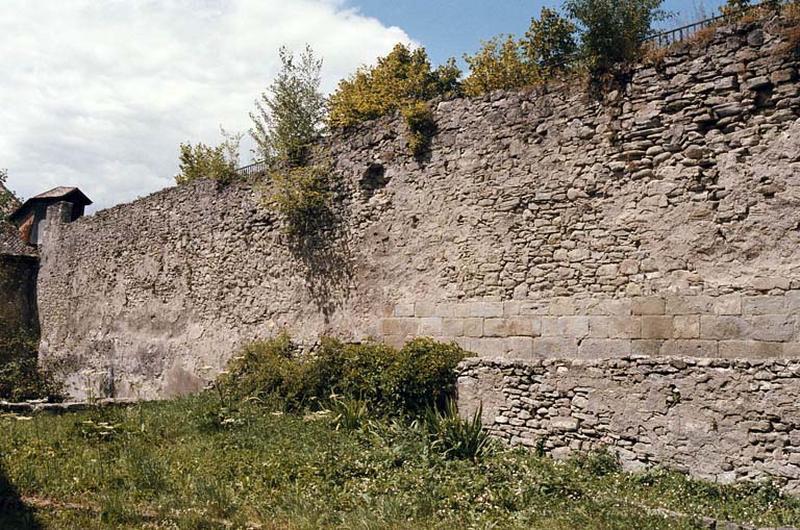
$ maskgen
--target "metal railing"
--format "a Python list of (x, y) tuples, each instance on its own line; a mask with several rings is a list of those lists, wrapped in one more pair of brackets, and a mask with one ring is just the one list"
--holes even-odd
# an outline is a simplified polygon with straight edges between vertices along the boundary
[(261, 161), (237, 169), (236, 172), (239, 176), (246, 177), (254, 176), (263, 174), (268, 171), (268, 166), (266, 162)]
[(654, 34), (644, 39), (644, 42), (653, 43), (659, 46), (663, 47), (680, 42), (694, 35), (700, 31), (732, 17), (731, 15), (740, 16), (750, 11), (771, 5), (773, 2), (766, 0), (757, 4), (742, 8), (738, 13), (730, 14), (722, 14), (703, 20), (677, 28), (668, 30)]

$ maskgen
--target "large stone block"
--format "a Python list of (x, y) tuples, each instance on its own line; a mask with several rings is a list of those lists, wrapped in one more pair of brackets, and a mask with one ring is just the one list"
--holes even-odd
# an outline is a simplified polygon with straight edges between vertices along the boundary
[(719, 356), (725, 358), (759, 359), (770, 358), (778, 358), (784, 355), (784, 343), (757, 341), (719, 341)]
[(578, 355), (580, 358), (593, 359), (597, 359), (613, 357), (622, 357), (631, 355), (632, 351), (631, 340), (623, 339), (590, 339), (581, 340), (578, 350)]
[(739, 295), (726, 295), (716, 298), (713, 312), (717, 315), (742, 315), (742, 297)]
[(641, 324), (642, 328), (641, 336), (645, 339), (669, 339), (673, 337), (673, 317), (669, 316), (643, 316)]
[(395, 306), (394, 311), (394, 317), (415, 317), (415, 308), (414, 303), (400, 303)]
[(695, 339), (700, 337), (700, 315), (680, 315), (674, 317), (673, 324), (673, 337), (677, 339)]
[(763, 316), (755, 316), (749, 318), (752, 339), (767, 341), (790, 341), (796, 338), (796, 334), (795, 323), (796, 317), (785, 315), (767, 315)]
[(632, 313), (635, 315), (664, 315), (666, 308), (666, 302), (663, 298), (657, 297), (641, 297), (633, 300), (632, 305)]
[(700, 324), (700, 337), (704, 339), (729, 340), (737, 340), (748, 339), (750, 336), (750, 324), (744, 317), (730, 316), (717, 316), (701, 315)]
[(709, 314), (713, 312), (716, 300), (709, 296), (677, 296), (673, 295), (666, 298), (666, 305), (665, 312), (669, 315), (686, 315)]
[(516, 336), (527, 337), (539, 336), (541, 333), (541, 321), (539, 318), (527, 317), (513, 317), (511, 318), (488, 318), (484, 320), (484, 336), (491, 337), (512, 337)]
[(549, 357), (569, 357), (577, 354), (578, 348), (578, 340), (574, 338), (564, 337), (543, 337), (534, 339), (534, 354)]
[(503, 302), (467, 302), (456, 307), (455, 314), (454, 316), (465, 317), (482, 317), (486, 318), (499, 317), (503, 317)]
[(415, 318), (387, 318), (382, 320), (381, 325), (381, 333), (385, 336), (389, 336), (393, 335), (400, 336), (409, 336), (418, 335), (420, 330), (420, 321)]
[(744, 315), (761, 315), (784, 314), (786, 311), (785, 296), (759, 296), (757, 297), (746, 297), (742, 299), (742, 309)]
[(467, 318), (463, 320), (464, 335), (468, 337), (482, 337), (484, 334), (483, 323), (484, 325), (484, 319), (478, 318)]
[(456, 318), (444, 318), (442, 321), (442, 333), (447, 336), (460, 337), (465, 335), (464, 330), (464, 319)]
[(677, 340), (669, 340), (664, 342), (659, 349), (659, 354), (663, 356), (698, 357), (714, 358), (718, 356), (718, 341), (712, 340), (700, 340), (681, 339)]
[(562, 316), (560, 317), (543, 317), (541, 322), (542, 326), (542, 336), (551, 337), (570, 337), (583, 338), (589, 335), (589, 317), (581, 316)]
[(419, 334), (423, 336), (432, 337), (437, 337), (445, 334), (443, 331), (443, 319), (440, 317), (427, 317), (419, 319)]

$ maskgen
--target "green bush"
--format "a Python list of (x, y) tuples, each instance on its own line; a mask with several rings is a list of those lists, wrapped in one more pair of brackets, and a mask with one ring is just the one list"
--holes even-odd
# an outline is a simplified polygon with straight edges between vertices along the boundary
[(456, 95), (459, 91), (459, 81), (460, 71), (453, 60), (436, 69), (432, 69), (427, 53), (424, 48), (412, 50), (402, 44), (397, 44), (389, 55), (379, 59), (376, 66), (362, 68), (349, 78), (341, 81), (336, 91), (330, 96), (328, 123), (333, 128), (345, 128), (402, 110), (417, 102), (425, 102), (438, 96)]
[(577, 48), (576, 37), (577, 27), (569, 20), (563, 17), (555, 10), (543, 6), (539, 19), (533, 19), (522, 43), (528, 61), (536, 65), (543, 76), (548, 77), (559, 71), (569, 68), (576, 58)]
[(422, 156), (429, 150), (432, 139), (436, 131), (436, 126), (433, 113), (428, 103), (420, 102), (415, 102), (402, 109), (401, 112), (404, 118), (410, 134), (407, 144), (412, 155), (418, 158)]
[(398, 352), (388, 377), (390, 381), (390, 394), (396, 399), (396, 408), (414, 413), (418, 413), (432, 406), (439, 409), (444, 409), (448, 399), (455, 395), (456, 387), (455, 369), (459, 362), (466, 357), (466, 352), (455, 343), (445, 344), (426, 338), (419, 338), (408, 343)]
[(578, 24), (581, 41), (580, 50), (581, 58), (592, 74), (596, 76), (612, 71), (620, 65), (629, 64), (641, 58), (643, 50), (642, 44), (645, 38), (652, 33), (653, 23), (665, 19), (668, 14), (660, 8), (664, 0), (566, 0), (565, 7), (567, 14)]
[(300, 166), (273, 171), (271, 175), (273, 185), (271, 194), (267, 197), (267, 201), (284, 218), (284, 229), (292, 244), (306, 248), (313, 247), (322, 240), (325, 232), (333, 227), (336, 219), (333, 206), (333, 194), (330, 188), (329, 173), (328, 168), (318, 165)]
[(231, 361), (228, 371), (217, 383), (224, 394), (239, 399), (255, 398), (270, 403), (276, 401), (285, 404), (284, 408), (295, 411), (319, 405), (330, 405), (334, 401), (357, 402), (375, 415), (416, 415), (429, 408), (442, 408), (455, 391), (455, 367), (467, 354), (456, 345), (441, 344), (429, 339), (418, 339), (409, 343), (399, 351), (386, 345), (373, 342), (350, 344), (326, 337), (315, 351), (303, 354), (287, 335), (283, 334), (274, 339), (249, 345)]
[(449, 400), (443, 409), (428, 409), (424, 419), (424, 425), (432, 448), (446, 458), (477, 461), (487, 450), (490, 446), (490, 435), (483, 427), (481, 418), (482, 409), (477, 410), (472, 418), (466, 419), (460, 417), (454, 400)]
[(0, 399), (16, 402), (32, 399), (49, 399), (53, 401), (58, 401), (62, 399), (62, 387), (52, 375), (39, 369), (36, 350), (37, 336), (33, 331), (20, 330), (16, 332), (5, 332), (0, 335)]
[(504, 37), (498, 36), (484, 43), (480, 51), (474, 55), (463, 57), (470, 68), (470, 75), (464, 82), (464, 92), (470, 96), (478, 96), (494, 90), (519, 88), (531, 85), (540, 80), (539, 73), (535, 66), (527, 60), (522, 45), (513, 36), (509, 35)]
[(254, 342), (248, 345), (230, 363), (226, 372), (217, 383), (226, 395), (241, 399), (248, 398), (267, 401), (277, 396), (291, 410), (298, 410), (308, 406), (315, 395), (315, 384), (308, 379), (309, 372), (306, 360), (302, 358), (300, 350), (287, 334), (282, 334), (271, 340)]
[(187, 143), (180, 145), (179, 164), (180, 173), (174, 177), (177, 185), (183, 185), (201, 179), (210, 179), (225, 184), (230, 183), (238, 177), (237, 171), (241, 134), (229, 134), (222, 128), (221, 133), (225, 139), (220, 145), (213, 147), (200, 143), (194, 145)]
[(464, 90), (467, 95), (476, 96), (484, 94), (493, 90), (522, 88), (552, 77), (561, 72), (570, 69), (576, 57), (577, 44), (575, 40), (576, 26), (553, 9), (543, 8), (538, 19), (533, 18), (525, 37), (519, 40), (510, 35), (496, 37), (484, 43), (480, 51), (473, 56), (465, 55), (465, 61), (470, 65), (470, 74), (464, 83)]

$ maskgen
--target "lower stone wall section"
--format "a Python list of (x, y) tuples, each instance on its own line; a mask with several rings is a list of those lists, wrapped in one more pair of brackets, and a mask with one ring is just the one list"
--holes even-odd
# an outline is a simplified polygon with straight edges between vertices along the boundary
[(726, 483), (742, 480), (772, 479), (791, 493), (800, 494), (800, 360), (746, 360), (632, 357), (600, 360), (570, 360), (550, 359), (523, 361), (500, 359), (468, 359), (461, 364), (458, 385), (460, 411), (469, 417), (482, 406), (483, 421), (491, 432), (511, 445), (539, 448), (556, 457), (606, 447), (616, 451), (627, 470), (635, 470), (657, 465), (684, 471), (705, 479)]

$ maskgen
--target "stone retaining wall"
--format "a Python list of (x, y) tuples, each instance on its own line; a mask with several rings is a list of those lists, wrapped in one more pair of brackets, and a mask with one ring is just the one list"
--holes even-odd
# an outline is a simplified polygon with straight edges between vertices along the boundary
[[(237, 182), (225, 187), (206, 181), (169, 189), (64, 225), (48, 225), (42, 248), (38, 292), (42, 327), (41, 358), (44, 365), (62, 370), (74, 397), (111, 389), (116, 396), (164, 397), (200, 389), (244, 343), (285, 330), (312, 344), (323, 333), (354, 341), (372, 337), (398, 342), (419, 334), (453, 338), (482, 354), (616, 356), (633, 353), (776, 357), (792, 354), (796, 339), (792, 297), (800, 287), (800, 90), (797, 55), (787, 48), (785, 19), (768, 19), (719, 29), (711, 38), (672, 49), (660, 63), (636, 66), (628, 84), (595, 96), (582, 87), (560, 84), (433, 103), (437, 130), (428, 153), (416, 158), (408, 151), (408, 130), (401, 116), (386, 117), (325, 138), (322, 158), (331, 166), (340, 224), (324, 247), (300, 256), (287, 245), (280, 216), (268, 205), (269, 182)], [(780, 301), (755, 314), (747, 303), (760, 304), (761, 296)], [(689, 314), (669, 304), (672, 297), (695, 305)]]
[(657, 464), (691, 473), (701, 478), (723, 482), (771, 478), (791, 492), (800, 492), (800, 360), (738, 360), (675, 358), (627, 358), (610, 360), (548, 360), (514, 361), (498, 359), (470, 359), (461, 364), (458, 387), (460, 411), (470, 416), (482, 405), (484, 425), (507, 443), (542, 449), (558, 458), (573, 452), (608, 447), (617, 453), (627, 469), (639, 469)]

